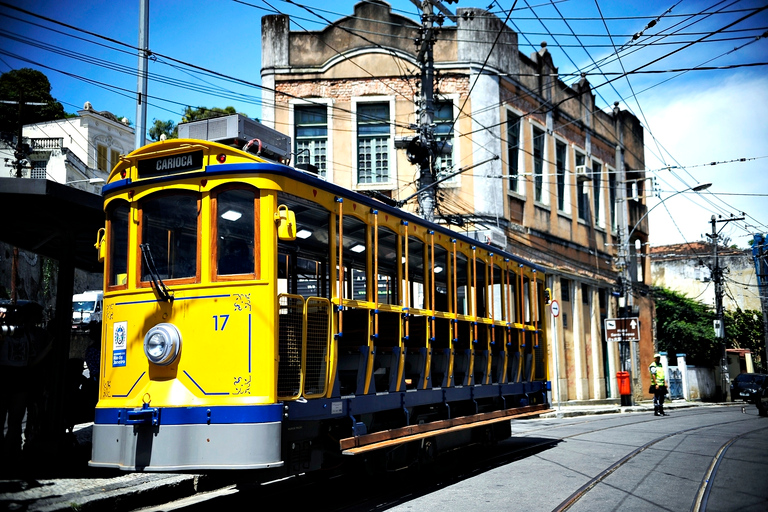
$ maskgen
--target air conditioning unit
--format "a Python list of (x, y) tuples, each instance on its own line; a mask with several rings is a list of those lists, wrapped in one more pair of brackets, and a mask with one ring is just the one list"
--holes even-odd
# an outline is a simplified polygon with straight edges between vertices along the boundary
[(591, 181), (592, 169), (585, 165), (576, 166), (576, 170), (575, 172), (577, 180), (582, 181)]
[[(248, 144), (248, 151), (272, 160), (285, 163), (290, 161), (291, 155), (291, 138), (254, 120), (239, 114), (231, 114), (231, 115), (178, 124), (178, 138), (202, 139), (244, 149)], [(249, 141), (259, 141), (254, 143), (249, 145)]]

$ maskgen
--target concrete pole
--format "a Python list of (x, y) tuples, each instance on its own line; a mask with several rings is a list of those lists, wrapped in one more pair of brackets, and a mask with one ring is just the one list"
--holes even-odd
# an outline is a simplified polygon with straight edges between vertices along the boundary
[(418, 199), (420, 212), (424, 219), (430, 222), (434, 220), (435, 199), (436, 193), (435, 187), (431, 186), (434, 181), (432, 170), (434, 159), (434, 107), (433, 103), (434, 85), (433, 41), (434, 35), (433, 8), (431, 1), (422, 1), (422, 26), (423, 34), (422, 49), (419, 56), (423, 56), (421, 71), (421, 98), (419, 114), (419, 135), (421, 147), (427, 149), (428, 156), (420, 162), (419, 194)]
[(135, 134), (135, 149), (144, 146), (146, 143), (147, 96), (148, 82), (148, 59), (149, 51), (148, 47), (149, 39), (149, 0), (140, 0), (139, 27), (137, 86), (137, 100)]

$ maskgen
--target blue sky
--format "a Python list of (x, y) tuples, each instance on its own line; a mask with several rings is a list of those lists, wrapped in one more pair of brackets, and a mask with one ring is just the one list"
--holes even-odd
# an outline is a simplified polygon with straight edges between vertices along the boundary
[[(754, 232), (768, 233), (768, 66), (743, 66), (744, 64), (768, 62), (768, 37), (756, 38), (768, 30), (768, 10), (748, 16), (765, 1), (657, 1), (629, 2), (573, 0), (567, 1), (522, 0), (517, 2), (508, 25), (519, 32), (520, 51), (530, 55), (545, 40), (565, 83), (575, 82), (577, 70), (590, 69), (589, 80), (595, 89), (598, 106), (607, 107), (617, 100), (646, 126), (646, 165), (660, 199), (648, 198), (653, 245), (699, 240), (710, 228), (711, 215), (746, 215), (746, 221), (723, 224), (722, 234), (743, 248)], [(158, 78), (149, 81), (148, 125), (154, 118), (178, 122), (184, 106), (232, 106), (254, 118), (261, 115), (260, 66), (261, 16), (279, 11), (292, 16), (292, 30), (320, 30), (327, 22), (353, 14), (354, 1), (305, 0), (306, 10), (284, 0), (204, 1), (200, 0), (151, 0), (150, 5), (150, 48), (156, 55), (148, 70)], [(0, 5), (0, 72), (27, 66), (40, 70), (50, 78), (53, 96), (71, 113), (90, 101), (97, 110), (107, 110), (135, 121), (136, 51), (138, 36), (139, 0), (112, 2), (13, 0), (8, 3), (75, 28), (68, 28)], [(606, 84), (617, 73), (635, 70), (659, 58), (642, 71), (663, 71), (708, 66), (742, 66), (730, 69), (651, 74), (633, 73)], [(417, 9), (409, 0), (390, 1), (394, 11), (417, 20)], [(503, 20), (514, 2), (502, 0), (489, 8)], [(223, 80), (175, 62), (171, 59), (218, 72), (237, 80)], [(642, 34), (620, 60), (610, 58), (618, 47), (631, 42), (635, 33)], [(675, 193), (700, 183), (713, 183), (705, 193)], [(472, 4), (463, 0), (447, 7), (490, 7), (490, 0)], [(115, 42), (105, 41), (86, 32), (112, 38)], [(663, 38), (650, 36), (678, 32)], [(646, 26), (661, 15), (654, 27)], [(602, 63), (597, 70), (592, 60)]]

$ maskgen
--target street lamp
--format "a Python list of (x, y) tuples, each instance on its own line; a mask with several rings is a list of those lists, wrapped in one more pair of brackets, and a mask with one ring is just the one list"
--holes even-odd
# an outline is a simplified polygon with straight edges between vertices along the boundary
[[(704, 183), (681, 190), (674, 193), (661, 200), (644, 214), (630, 230), (628, 235), (621, 240), (621, 274), (622, 284), (619, 297), (619, 308), (621, 317), (626, 318), (627, 308), (633, 306), (632, 295), (632, 283), (629, 274), (629, 257), (630, 241), (632, 236), (638, 227), (649, 214), (654, 209), (667, 200), (679, 194), (690, 191), (699, 192), (707, 189), (712, 186), (712, 183)], [(622, 338), (620, 341), (620, 356), (622, 368), (625, 371), (629, 369), (627, 359), (631, 358), (628, 348), (622, 334)], [(626, 226), (627, 214), (622, 213), (623, 226)]]
[(698, 193), (711, 187), (713, 183), (704, 183), (682, 190), (678, 191), (673, 194), (662, 199), (645, 213), (638, 221), (632, 229), (629, 234), (626, 238), (626, 244), (628, 245), (632, 235), (637, 228), (653, 209), (665, 202), (667, 200), (679, 194), (690, 191), (693, 191)]

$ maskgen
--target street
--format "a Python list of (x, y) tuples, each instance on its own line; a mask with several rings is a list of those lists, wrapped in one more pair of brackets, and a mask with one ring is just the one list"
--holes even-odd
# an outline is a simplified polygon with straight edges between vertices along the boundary
[[(260, 485), (239, 484), (239, 491), (183, 510), (208, 510), (212, 507), (243, 507), (250, 503), (275, 500), (294, 509), (310, 507), (314, 510), (456, 511), (480, 508), (485, 512), (518, 510), (531, 511), (658, 510), (763, 511), (768, 509), (768, 459), (765, 455), (768, 444), (768, 420), (758, 417), (754, 405), (704, 406), (675, 410), (668, 417), (655, 417), (650, 413), (616, 414), (570, 418), (537, 419), (513, 423), (513, 437), (492, 447), (473, 447), (442, 456), (435, 465), (381, 475), (342, 474), (329, 478), (317, 475)], [(170, 510), (166, 506), (153, 510)]]
[(688, 511), (763, 511), (768, 509), (768, 435), (768, 419), (759, 417), (753, 404), (708, 405), (700, 403), (694, 407), (672, 408), (668, 417), (654, 417), (652, 411), (535, 419), (512, 422), (512, 437), (495, 445), (470, 447), (443, 454), (432, 464), (384, 474), (361, 464), (269, 482), (262, 472), (194, 475), (135, 474), (86, 468), (66, 478), (6, 480), (0, 482), (0, 506), (21, 510), (85, 510), (199, 511), (253, 507), (254, 503), (279, 503), (292, 509), (308, 508), (314, 511), (462, 511), (470, 507), (490, 511), (610, 511), (619, 510)]

